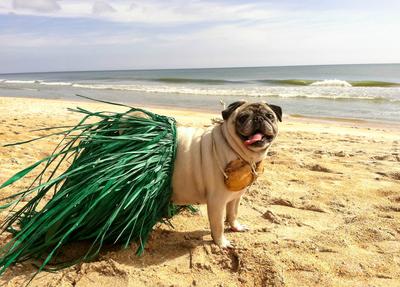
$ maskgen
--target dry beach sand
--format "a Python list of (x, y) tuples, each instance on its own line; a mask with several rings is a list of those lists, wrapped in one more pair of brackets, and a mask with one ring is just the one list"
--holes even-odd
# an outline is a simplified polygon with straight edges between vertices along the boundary
[[(42, 272), (34, 280), (30, 286), (74, 286), (78, 287), (97, 286), (351, 286), (400, 286), (400, 126), (357, 121), (334, 121), (289, 117), (285, 117), (277, 140), (271, 149), (265, 172), (245, 195), (240, 210), (240, 220), (252, 230), (245, 233), (227, 233), (227, 237), (235, 243), (236, 250), (221, 250), (212, 244), (205, 208), (201, 206), (199, 214), (180, 214), (172, 220), (175, 230), (163, 224), (155, 228), (143, 257), (135, 256), (134, 247), (123, 250), (117, 247), (105, 248), (97, 260), (53, 273)], [(81, 106), (91, 109), (103, 109), (104, 105), (95, 103), (15, 98), (0, 98), (0, 144), (24, 140), (45, 133), (28, 131), (39, 128), (75, 123), (80, 116), (67, 111), (67, 107)], [(49, 154), (57, 139), (53, 139), (25, 145), (5, 148), (0, 145), (0, 182), (4, 182), (11, 175), (37, 160)], [(30, 261), (11, 267), (0, 279), (0, 286), (22, 286), (35, 271)], [(213, 114), (164, 109), (151, 109), (159, 113), (174, 116), (184, 125), (202, 126), (211, 124), (210, 119), (219, 115)], [(29, 184), (31, 176), (14, 187), (0, 192), (8, 194)], [(5, 234), (0, 237), (1, 245), (9, 238)], [(3, 211), (1, 220), (7, 215)]]

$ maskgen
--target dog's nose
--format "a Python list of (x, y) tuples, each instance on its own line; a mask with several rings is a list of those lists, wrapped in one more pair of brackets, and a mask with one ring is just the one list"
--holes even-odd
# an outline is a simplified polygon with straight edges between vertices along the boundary
[(263, 120), (264, 119), (260, 116), (258, 116), (254, 118), (254, 122), (259, 123), (261, 123)]
[(254, 124), (254, 128), (257, 129), (261, 129), (263, 127), (264, 123), (264, 121), (262, 117), (258, 116), (253, 119)]

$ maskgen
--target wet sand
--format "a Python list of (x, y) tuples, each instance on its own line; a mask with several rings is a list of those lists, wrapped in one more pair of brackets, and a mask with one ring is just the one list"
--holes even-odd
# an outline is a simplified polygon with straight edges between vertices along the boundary
[[(134, 247), (123, 250), (112, 248), (104, 250), (96, 261), (72, 267), (53, 273), (42, 272), (34, 279), (31, 286), (205, 286), (400, 286), (400, 126), (393, 124), (362, 121), (334, 121), (330, 119), (312, 119), (286, 116), (280, 126), (280, 133), (270, 152), (265, 172), (245, 195), (240, 210), (240, 220), (252, 229), (246, 233), (227, 233), (227, 237), (238, 247), (233, 250), (221, 250), (212, 244), (205, 206), (200, 207), (200, 214), (194, 215), (185, 213), (177, 216), (172, 220), (175, 230), (163, 224), (154, 229), (143, 257), (134, 256)], [(104, 109), (105, 105), (96, 103), (16, 98), (0, 98), (0, 144), (25, 140), (47, 132), (29, 132), (34, 129), (75, 123), (81, 117), (65, 109), (78, 106), (94, 110)], [(49, 139), (21, 146), (0, 147), (0, 183), (4, 181), (16, 172), (50, 153), (58, 139)], [(180, 124), (194, 126), (206, 126), (211, 124), (210, 119), (220, 115), (206, 112), (150, 108), (155, 112), (176, 117)], [(22, 286), (36, 270), (29, 261), (10, 268), (0, 279), (0, 286)], [(1, 192), (6, 195), (29, 184), (32, 176)], [(4, 234), (0, 237), (2, 243), (6, 242), (8, 235)], [(6, 212), (1, 212), (1, 220), (6, 216)]]

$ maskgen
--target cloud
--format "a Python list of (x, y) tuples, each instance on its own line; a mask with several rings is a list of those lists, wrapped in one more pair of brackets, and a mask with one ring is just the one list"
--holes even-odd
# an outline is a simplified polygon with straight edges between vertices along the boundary
[(379, 2), (368, 0), (367, 4), (361, 4), (357, 1), (346, 1), (342, 0), (327, 2), (309, 0), (302, 2), (290, 0), (282, 1), (230, 1), (224, 0), (216, 1), (208, 0), (204, 1), (196, 0), (172, 0), (168, 1), (156, 0), (136, 1), (120, 0), (12, 0), (0, 0), (0, 14), (14, 13), (18, 15), (30, 15), (60, 18), (85, 18), (124, 23), (139, 23), (155, 25), (167, 24), (174, 25), (205, 23), (238, 22), (246, 22), (250, 24), (256, 22), (266, 22), (289, 21), (303, 17), (311, 21), (316, 17), (320, 17), (334, 12), (336, 19), (348, 17), (352, 18), (366, 15), (371, 18), (382, 12), (393, 15), (400, 7), (400, 2), (386, 0), (387, 5), (380, 5)]
[(98, 15), (105, 14), (115, 12), (117, 11), (109, 4), (103, 1), (96, 1), (93, 5), (93, 6), (92, 10), (93, 14)]
[(54, 0), (13, 0), (13, 1), (12, 5), (15, 10), (28, 10), (33, 12), (44, 13), (48, 13), (57, 11), (61, 9), (60, 5)]
[(53, 0), (2, 0), (4, 3), (13, 1), (11, 5), (6, 5), (0, 8), (0, 14), (14, 13), (18, 15), (27, 15), (44, 16), (58, 18), (93, 18), (107, 21), (129, 23), (129, 22), (155, 24), (173, 24), (210, 22), (233, 21), (250, 21), (265, 20), (276, 15), (277, 11), (268, 4), (262, 3), (260, 4), (234, 3), (215, 1), (198, 1), (194, 0), (190, 1), (176, 0), (167, 1), (153, 0), (144, 1), (106, 0), (97, 1), (91, 0), (67, 0), (63, 1)]

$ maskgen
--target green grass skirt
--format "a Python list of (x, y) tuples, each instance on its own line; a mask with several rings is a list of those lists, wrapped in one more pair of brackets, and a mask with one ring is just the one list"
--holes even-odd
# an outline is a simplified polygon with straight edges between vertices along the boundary
[[(92, 112), (79, 108), (72, 110), (83, 114), (83, 119), (76, 125), (50, 135), (62, 135), (63, 138), (52, 154), (16, 174), (0, 186), (0, 190), (22, 178), (37, 167), (43, 167), (39, 174), (27, 189), (2, 199), (4, 203), (1, 209), (13, 207), (7, 219), (2, 224), (2, 231), (12, 232), (14, 236), (0, 252), (0, 275), (12, 264), (30, 259), (38, 259), (41, 263), (38, 272), (44, 268), (54, 270), (95, 258), (105, 243), (120, 244), (126, 247), (132, 242), (138, 242), (137, 254), (141, 254), (153, 226), (159, 222), (163, 222), (174, 215), (179, 208), (171, 204), (173, 166), (177, 145), (176, 124), (173, 118), (162, 116), (143, 110), (125, 106), (129, 109), (125, 112)], [(60, 249), (69, 242), (86, 241), (91, 243), (86, 253), (78, 258), (64, 262), (57, 260)], [(147, 118), (139, 117), (129, 114), (137, 111), (146, 114)], [(57, 172), (65, 163), (68, 167), (62, 172)], [(14, 211), (17, 204), (19, 209)]]

